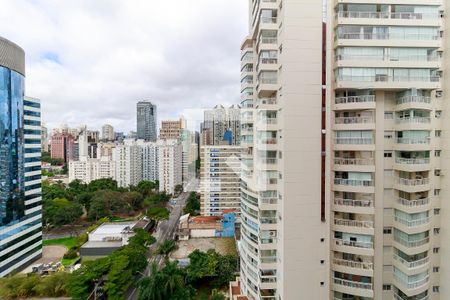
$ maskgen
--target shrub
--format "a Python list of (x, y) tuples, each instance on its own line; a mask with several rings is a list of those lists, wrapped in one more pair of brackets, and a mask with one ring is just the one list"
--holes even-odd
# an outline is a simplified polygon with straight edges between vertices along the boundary
[(63, 258), (68, 259), (73, 259), (77, 257), (78, 257), (78, 253), (76, 249), (72, 248), (70, 249), (64, 254)]

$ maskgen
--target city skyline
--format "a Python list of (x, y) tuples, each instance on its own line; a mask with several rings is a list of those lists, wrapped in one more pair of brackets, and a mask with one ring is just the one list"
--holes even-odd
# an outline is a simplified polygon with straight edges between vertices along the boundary
[[(123, 132), (135, 131), (134, 107), (139, 100), (147, 99), (157, 105), (160, 119), (174, 119), (184, 114), (187, 119), (201, 119), (201, 117), (191, 117), (183, 108), (203, 109), (219, 104), (229, 105), (239, 103), (239, 54), (238, 48), (243, 36), (247, 5), (240, 0), (187, 3), (175, 0), (153, 3), (142, 1), (133, 4), (120, 1), (109, 1), (106, 9), (102, 3), (85, 1), (69, 4), (51, 3), (47, 1), (0, 1), (3, 8), (0, 14), (2, 22), (2, 35), (22, 46), (26, 52), (27, 76), (27, 93), (41, 99), (44, 106), (41, 118), (50, 130), (65, 123), (72, 127), (84, 124), (100, 129), (103, 124), (109, 124)], [(19, 11), (28, 22), (18, 22), (8, 11)], [(159, 11), (158, 16), (148, 18), (148, 11)], [(169, 9), (174, 5), (183, 9), (175, 11)], [(175, 49), (184, 48), (182, 56)], [(197, 52), (198, 45), (207, 45)], [(232, 17), (233, 23), (227, 22)], [(84, 22), (78, 23), (80, 17)], [(227, 39), (218, 38), (225, 35)]]

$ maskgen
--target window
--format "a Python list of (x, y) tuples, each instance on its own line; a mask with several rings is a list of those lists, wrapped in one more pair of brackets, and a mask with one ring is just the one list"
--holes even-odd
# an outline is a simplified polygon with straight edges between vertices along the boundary
[(435, 137), (441, 137), (441, 130), (435, 130)]
[(392, 234), (392, 227), (384, 227), (383, 232), (383, 234)]
[(435, 169), (434, 172), (435, 177), (436, 176), (440, 176), (441, 172), (441, 170), (439, 169)]
[(439, 247), (435, 247), (434, 249), (433, 247), (433, 252), (434, 254), (438, 254), (439, 252), (440, 247), (439, 249)]
[(439, 215), (440, 213), (440, 209), (439, 208), (435, 208), (434, 211), (434, 215)]
[(383, 284), (383, 290), (387, 291), (391, 290), (391, 285), (389, 284)]
[(432, 292), (439, 293), (439, 286), (433, 286), (432, 290), (434, 291)]
[(392, 156), (392, 151), (385, 151), (384, 153), (384, 157), (387, 158), (391, 158)]
[(440, 194), (440, 189), (434, 189), (434, 194), (435, 196), (439, 196)]
[(387, 139), (392, 139), (394, 135), (393, 131), (384, 131), (384, 138)]
[(441, 150), (435, 150), (435, 157), (440, 157), (441, 155)]
[(440, 232), (440, 228), (434, 228), (433, 231), (435, 235), (439, 235)]
[(384, 114), (384, 118), (387, 119), (393, 119), (393, 117), (394, 115), (392, 111), (385, 111)]

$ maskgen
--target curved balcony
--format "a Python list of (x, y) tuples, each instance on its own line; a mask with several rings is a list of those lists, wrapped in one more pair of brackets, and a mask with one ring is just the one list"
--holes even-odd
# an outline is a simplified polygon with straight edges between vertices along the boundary
[(373, 243), (371, 242), (355, 241), (345, 240), (337, 238), (334, 238), (334, 244), (333, 248), (337, 251), (361, 255), (370, 256), (374, 255)]
[(335, 290), (337, 290), (344, 293), (356, 295), (363, 297), (373, 297), (372, 283), (368, 283), (357, 281), (353, 281), (334, 277), (333, 280)]
[(394, 272), (394, 279), (398, 285), (401, 289), (406, 295), (411, 296), (415, 295), (415, 294), (423, 292), (427, 287), (427, 284), (429, 280), (429, 275), (422, 279), (418, 280), (414, 282), (404, 282), (402, 278), (401, 278), (396, 274)]
[(401, 250), (401, 251), (409, 255), (412, 255), (426, 251), (429, 249), (429, 244), (430, 240), (429, 237), (414, 241), (409, 241), (394, 235), (394, 241), (399, 244), (398, 248), (397, 246), (395, 247)]
[(394, 222), (398, 224), (395, 224), (395, 227), (409, 234), (412, 234), (422, 232), (428, 229), (429, 229), (430, 222), (431, 218), (427, 217), (422, 219), (412, 220), (405, 219), (398, 216), (394, 216)]
[(334, 200), (334, 210), (337, 211), (353, 213), (369, 214), (373, 214), (374, 212), (374, 208), (373, 201), (369, 200), (364, 200), (346, 199), (335, 197)]
[(394, 169), (404, 171), (410, 172), (421, 171), (425, 171), (430, 169), (430, 158), (408, 158), (396, 157), (395, 160), (395, 164)]
[(374, 226), (372, 221), (363, 221), (357, 220), (341, 219), (335, 218), (334, 221), (334, 229), (337, 231), (347, 232), (351, 233), (360, 234), (373, 235), (374, 233)]
[(374, 193), (374, 181), (372, 180), (347, 179), (340, 178), (335, 178), (334, 181), (334, 190), (337, 191), (351, 192), (362, 193)]
[(394, 184), (394, 188), (405, 191), (411, 193), (415, 193), (417, 192), (430, 190), (430, 182), (429, 178), (415, 179), (411, 179), (396, 177), (395, 180)]
[(357, 89), (369, 83), (375, 89), (390, 89), (395, 90), (401, 88), (408, 89), (412, 86), (417, 86), (417, 88), (426, 89), (438, 89), (440, 86), (440, 77), (436, 76), (391, 76), (382, 74), (367, 76), (346, 75), (338, 74), (336, 77), (336, 88), (352, 88)]
[[(410, 300), (411, 299), (410, 298), (409, 297), (405, 298), (394, 292), (394, 300)], [(427, 295), (426, 295), (421, 298), (414, 298), (414, 300), (429, 300), (429, 296)]]
[(410, 117), (406, 118), (396, 118), (395, 122), (396, 124), (396, 129), (399, 130), (412, 130), (410, 129), (419, 130), (430, 130), (431, 121), (431, 117)]
[(406, 96), (399, 98), (396, 100), (397, 110), (416, 109), (432, 110), (431, 103), (431, 97), (427, 96)]
[(415, 261), (408, 261), (398, 255), (394, 253), (394, 255), (393, 257), (395, 261), (397, 261), (402, 264), (403, 267), (409, 270), (410, 269), (417, 269), (425, 266), (430, 262), (430, 258), (428, 257), (423, 258)]
[(397, 198), (395, 203), (395, 207), (407, 213), (415, 213), (422, 212), (429, 209), (431, 203), (430, 198), (426, 198), (414, 200), (410, 200), (399, 197), (400, 198)]
[(429, 137), (426, 137), (422, 138), (397, 138), (394, 147), (395, 150), (406, 151), (429, 151), (430, 149), (430, 144), (431, 138)]

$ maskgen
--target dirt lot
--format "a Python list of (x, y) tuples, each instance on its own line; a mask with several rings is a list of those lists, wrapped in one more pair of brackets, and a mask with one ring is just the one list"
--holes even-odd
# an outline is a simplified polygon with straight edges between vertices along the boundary
[(221, 254), (236, 254), (236, 250), (235, 241), (233, 238), (192, 238), (187, 241), (181, 241), (177, 242), (178, 249), (169, 256), (173, 259), (180, 259), (187, 258), (187, 256), (195, 250), (198, 249), (205, 252), (210, 249), (214, 249)]
[(44, 246), (43, 248), (43, 252), (42, 257), (38, 260), (32, 263), (32, 264), (22, 271), (22, 273), (27, 273), (31, 272), (33, 266), (45, 263), (45, 264), (53, 262), (54, 263), (60, 261), (67, 250), (67, 248), (63, 246), (55, 245), (51, 245), (53, 246)]

